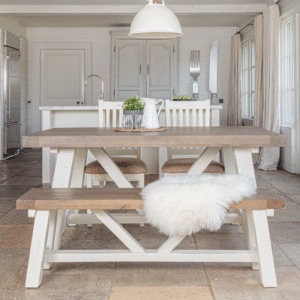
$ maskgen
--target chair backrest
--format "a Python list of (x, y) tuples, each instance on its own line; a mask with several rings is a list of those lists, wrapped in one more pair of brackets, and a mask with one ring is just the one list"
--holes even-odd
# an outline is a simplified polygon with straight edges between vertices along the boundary
[(194, 126), (192, 127), (200, 126), (198, 127), (206, 126), (210, 126), (210, 100), (202, 101), (175, 101), (165, 100), (166, 125), (167, 126), (176, 126), (183, 127), (183, 126), (187, 127)]
[[(98, 100), (99, 110), (99, 128), (111, 128), (122, 127), (122, 123), (123, 107), (122, 109), (123, 102)], [(141, 156), (141, 148), (106, 148), (106, 151), (112, 156), (134, 156), (140, 158)]]
[[(166, 126), (191, 127), (199, 127), (210, 126), (210, 100), (202, 101), (175, 101), (165, 100), (165, 104)], [(169, 159), (175, 158), (192, 157), (198, 157), (204, 149), (199, 147), (195, 148), (179, 148), (173, 147), (168, 149), (167, 154)]]
[(123, 108), (122, 109), (123, 102), (98, 100), (99, 108), (99, 126), (100, 128), (107, 127), (105, 128), (114, 127), (112, 128), (120, 127), (122, 126), (122, 122)]

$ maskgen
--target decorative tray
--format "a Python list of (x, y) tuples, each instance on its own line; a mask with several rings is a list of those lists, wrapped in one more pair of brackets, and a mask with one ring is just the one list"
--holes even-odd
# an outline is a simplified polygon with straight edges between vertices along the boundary
[(166, 127), (160, 127), (162, 128), (154, 129), (147, 129), (143, 128), (131, 129), (115, 128), (114, 131), (119, 132), (158, 132), (165, 131), (166, 129)]

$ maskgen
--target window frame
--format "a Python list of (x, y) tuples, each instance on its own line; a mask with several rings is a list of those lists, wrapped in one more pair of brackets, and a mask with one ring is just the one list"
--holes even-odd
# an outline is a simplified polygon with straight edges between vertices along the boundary
[(242, 82), (241, 87), (242, 114), (242, 119), (248, 119), (253, 120), (254, 116), (255, 86), (255, 39), (251, 38), (243, 41), (242, 44), (242, 63), (241, 78)]
[[(296, 84), (296, 46), (295, 21), (294, 16), (289, 16), (281, 20), (280, 33), (280, 125), (292, 128), (296, 127), (296, 91), (297, 93)], [(287, 33), (287, 28), (290, 24), (290, 32)], [(292, 96), (292, 100), (288, 101), (289, 100)]]

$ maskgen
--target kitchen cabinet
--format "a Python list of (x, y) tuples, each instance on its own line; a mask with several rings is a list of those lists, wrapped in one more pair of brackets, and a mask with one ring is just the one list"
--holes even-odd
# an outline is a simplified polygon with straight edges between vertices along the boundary
[(47, 50), (41, 50), (41, 105), (51, 106), (62, 105), (68, 105), (73, 106), (83, 102), (84, 100), (84, 78), (85, 68), (84, 63), (85, 51), (80, 49), (76, 50), (69, 49), (67, 50), (56, 50), (51, 49)]
[(111, 90), (112, 100), (119, 101), (138, 95), (142, 97), (172, 99), (177, 89), (177, 70), (178, 66), (177, 51), (177, 39), (161, 40), (142, 40), (130, 38), (123, 34), (118, 33), (116, 34), (112, 33), (112, 59), (111, 64), (112, 68), (111, 75)]

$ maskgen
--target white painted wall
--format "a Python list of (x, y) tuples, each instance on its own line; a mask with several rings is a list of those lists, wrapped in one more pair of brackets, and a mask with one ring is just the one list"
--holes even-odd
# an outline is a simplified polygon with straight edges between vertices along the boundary
[[(26, 70), (25, 66), (26, 48), (25, 46), (26, 28), (22, 27), (19, 22), (12, 17), (0, 17), (0, 71), (1, 69), (0, 76), (0, 159), (1, 161), (3, 156), (2, 149), (2, 143), (3, 141), (2, 136), (3, 130), (2, 126), (3, 122), (2, 118), (3, 116), (3, 88), (4, 90), (3, 81), (3, 59), (4, 61), (3, 54), (3, 31), (9, 31), (21, 37), (21, 71), (25, 80), (25, 74)], [(26, 131), (26, 102), (25, 104), (26, 99), (25, 95), (26, 85), (26, 81), (22, 79), (21, 92), (21, 124), (22, 122), (21, 131), (22, 136)]]
[[(40, 127), (31, 125), (32, 116), (31, 111), (37, 112), (37, 110), (33, 110), (33, 106), (39, 106), (39, 99), (33, 99), (33, 91), (35, 84), (33, 81), (34, 75), (33, 64), (40, 59), (36, 55), (32, 55), (31, 47), (37, 42), (51, 42), (92, 43), (91, 73), (99, 74), (103, 78), (105, 86), (105, 99), (110, 99), (110, 31), (120, 31), (120, 28), (109, 28), (105, 27), (99, 28), (72, 28), (27, 28), (26, 36), (28, 47), (28, 81), (27, 100), (32, 102), (31, 106), (28, 106), (28, 132), (36, 131)], [(200, 90), (203, 94), (203, 100), (208, 96), (209, 64), (210, 47), (213, 40), (218, 39), (220, 43), (219, 72), (219, 96), (224, 99), (224, 108), (221, 114), (221, 125), (227, 125), (227, 119), (228, 85), (230, 57), (230, 38), (235, 32), (235, 28), (231, 27), (215, 28), (217, 27), (208, 27), (190, 28), (183, 28), (184, 36), (180, 39), (179, 46), (179, 86), (181, 94), (192, 94), (192, 79), (189, 74), (189, 68), (190, 50), (201, 50), (201, 63)], [(96, 105), (99, 97), (99, 83), (96, 78), (93, 80), (92, 99), (88, 100), (87, 105)], [(121, 28), (121, 30), (129, 31), (129, 28)]]

